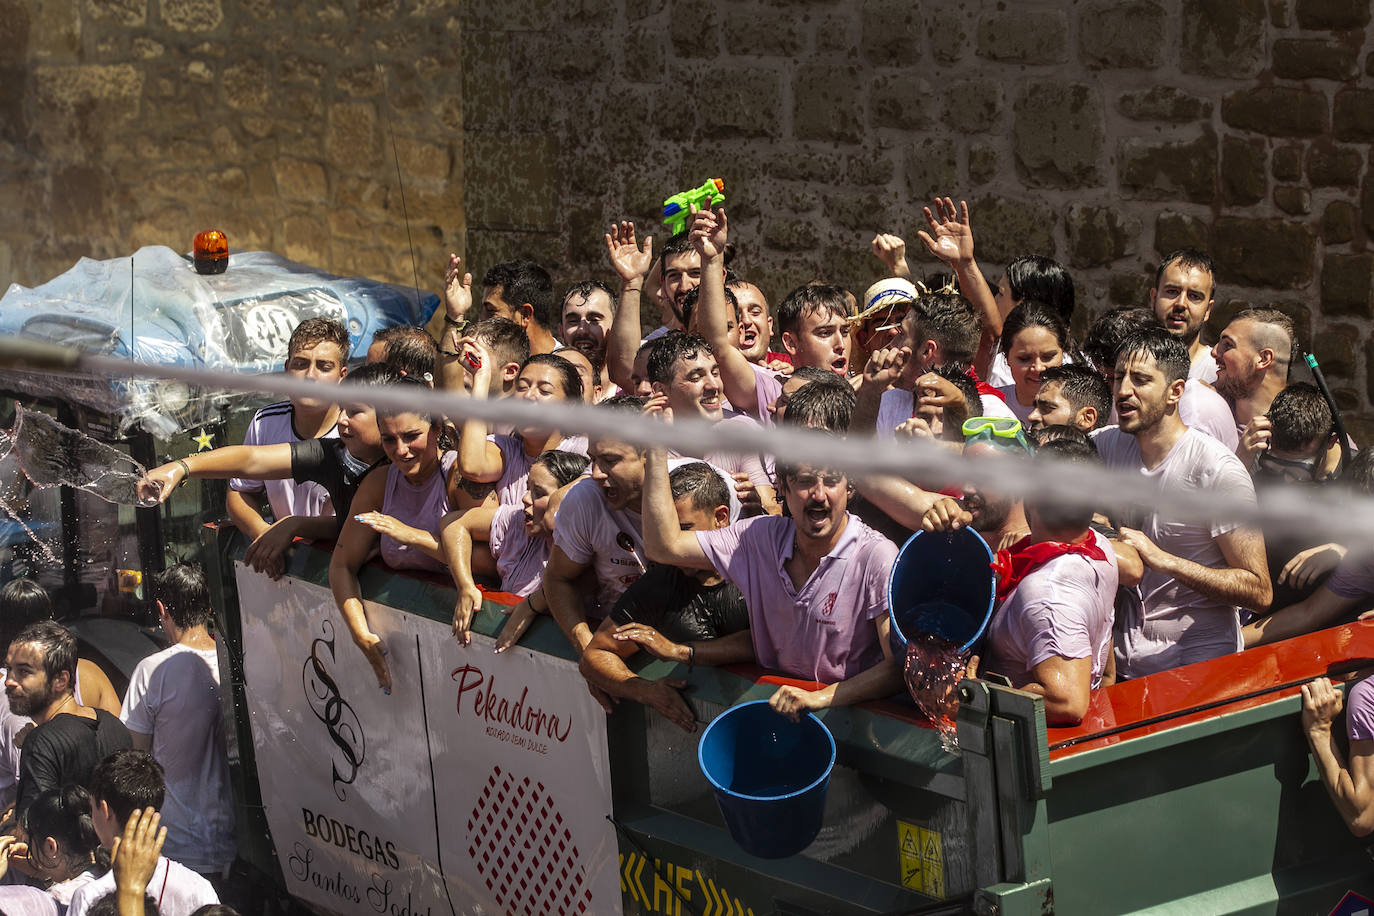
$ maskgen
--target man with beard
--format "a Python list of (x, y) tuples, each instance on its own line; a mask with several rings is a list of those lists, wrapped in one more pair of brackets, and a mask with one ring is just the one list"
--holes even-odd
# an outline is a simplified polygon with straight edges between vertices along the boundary
[(1155, 286), (1150, 293), (1152, 309), (1167, 331), (1186, 347), (1190, 360), (1189, 378), (1195, 378), (1211, 384), (1216, 380), (1217, 368), (1208, 348), (1200, 339), (1201, 331), (1209, 317), (1214, 303), (1214, 266), (1211, 258), (1203, 252), (1192, 249), (1179, 249), (1166, 256), (1157, 269)]
[[(1141, 584), (1143, 608), (1140, 618), (1120, 621), (1116, 653), (1119, 675), (1137, 677), (1227, 654), (1241, 649), (1239, 607), (1266, 610), (1272, 597), (1262, 534), (1257, 530), (1218, 520), (1209, 523), (1169, 519), (1155, 511), (1136, 521), (1136, 527), (1120, 526), (1120, 539), (1137, 550), (1147, 569)], [(1100, 430), (1094, 440), (1108, 467), (1131, 471), (1157, 483), (1161, 492), (1218, 494), (1253, 505), (1254, 486), (1236, 455), (1215, 440), (1184, 425), (1177, 412), (1189, 370), (1188, 350), (1178, 338), (1160, 329), (1147, 329), (1127, 339), (1118, 352), (1113, 390), (1120, 427)]]
[(1072, 426), (1086, 433), (1105, 425), (1111, 412), (1111, 390), (1105, 380), (1093, 369), (1079, 364), (1066, 364), (1045, 370), (1042, 376), (1040, 387), (1034, 399), (1034, 408), (1028, 418), (1027, 427), (1033, 431), (1056, 425)]
[[(921, 519), (921, 527), (928, 531), (949, 531), (969, 526), (979, 534), (992, 551), (1003, 549), (1027, 534), (1029, 528), (1021, 500), (1006, 497), (973, 483), (964, 483), (961, 498), (936, 497)], [(965, 437), (964, 456), (971, 461), (985, 460), (1000, 453), (1024, 458), (1029, 455), (1029, 446), (1018, 421), (1012, 418), (971, 418), (964, 425)]]
[(70, 784), (85, 784), (96, 765), (113, 751), (131, 747), (131, 736), (123, 723), (109, 712), (79, 705), (73, 693), (77, 667), (76, 640), (70, 631), (53, 621), (42, 621), (23, 628), (7, 649), (5, 691), (12, 713), (31, 718), (36, 726), (25, 740), (21, 751), (16, 810), (20, 815), (36, 797), (46, 790)]
[(1267, 448), (1272, 434), (1272, 424), (1266, 416), (1275, 397), (1285, 387), (1296, 340), (1295, 325), (1286, 314), (1274, 308), (1246, 308), (1237, 313), (1223, 331), (1211, 353), (1217, 364), (1214, 386), (1231, 407), (1240, 436), (1237, 454), (1248, 468), (1253, 466), (1256, 456)]
[(769, 700), (773, 709), (795, 721), (806, 711), (852, 704), (885, 696), (901, 688), (900, 674), (889, 645), (887, 583), (898, 548), (848, 513), (849, 483), (843, 472), (804, 464), (779, 467), (778, 482), (791, 517), (761, 516), (713, 531), (682, 531), (675, 510), (664, 453), (653, 449), (646, 460), (644, 479), (644, 544), (651, 561), (715, 573), (738, 586), (745, 597), (755, 660), (766, 668), (826, 685), (814, 691), (792, 686), (780, 687)]
[(607, 341), (616, 314), (616, 300), (610, 288), (598, 280), (587, 280), (575, 285), (566, 293), (562, 305), (560, 336), (567, 347), (578, 350), (595, 367), (601, 367), (596, 384), (603, 390), (609, 390), (609, 381), (605, 369)]
[[(550, 353), (561, 347), (553, 332), (557, 325), (552, 284), (549, 274), (539, 265), (527, 260), (515, 260), (495, 265), (488, 269), (482, 280), (481, 318), (486, 319), (496, 317), (506, 318), (521, 326), (528, 336), (531, 354)], [(447, 284), (452, 285), (452, 275), (455, 268), (451, 266)], [(464, 283), (471, 282), (464, 276)]]

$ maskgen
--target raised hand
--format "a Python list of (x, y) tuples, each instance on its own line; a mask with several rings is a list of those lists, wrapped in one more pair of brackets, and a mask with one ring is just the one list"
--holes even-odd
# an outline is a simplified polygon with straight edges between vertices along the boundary
[(967, 202), (961, 201), (957, 212), (952, 199), (947, 198), (934, 200), (934, 212), (929, 206), (922, 209), (929, 231), (918, 231), (918, 235), (929, 251), (942, 261), (953, 266), (959, 263), (972, 261), (974, 256), (974, 242)]
[(163, 503), (169, 498), (172, 492), (185, 476), (180, 462), (171, 462), (148, 471), (136, 484), (136, 494), (140, 502), (149, 503)]
[(132, 813), (125, 826), (122, 835), (114, 838), (111, 857), (116, 887), (120, 892), (141, 901), (156, 869), (167, 831), (165, 826), (160, 826), (160, 813), (153, 808), (149, 807)]
[(456, 321), (461, 321), (472, 304), (471, 288), (472, 282), (472, 274), (463, 271), (462, 259), (452, 252), (449, 257), (449, 262), (445, 275), (444, 297), (446, 314)]
[(703, 260), (716, 258), (724, 254), (728, 236), (726, 212), (722, 206), (714, 211), (709, 209), (693, 210), (693, 214), (690, 233), (690, 240), (701, 256)]
[(649, 272), (653, 264), (652, 237), (645, 238), (642, 250), (636, 242), (634, 223), (627, 221), (623, 221), (617, 225), (612, 223), (611, 231), (604, 236), (611, 265), (623, 281), (630, 282), (645, 277)]
[(897, 381), (911, 356), (910, 347), (896, 347), (876, 350), (871, 354), (862, 374), (864, 386), (874, 386), (884, 389)]
[(887, 266), (892, 276), (897, 277), (910, 278), (911, 274), (906, 259), (906, 242), (901, 238), (893, 234), (880, 233), (872, 240), (872, 247), (873, 253), (881, 262)]

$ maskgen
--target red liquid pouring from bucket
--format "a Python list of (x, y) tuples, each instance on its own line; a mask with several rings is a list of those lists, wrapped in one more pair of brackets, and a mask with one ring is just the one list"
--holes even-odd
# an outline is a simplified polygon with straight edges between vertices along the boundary
[(912, 699), (940, 734), (942, 747), (951, 754), (957, 751), (956, 717), (959, 704), (957, 687), (964, 675), (969, 654), (960, 652), (958, 646), (934, 634), (920, 633), (909, 641), (904, 666), (904, 679)]

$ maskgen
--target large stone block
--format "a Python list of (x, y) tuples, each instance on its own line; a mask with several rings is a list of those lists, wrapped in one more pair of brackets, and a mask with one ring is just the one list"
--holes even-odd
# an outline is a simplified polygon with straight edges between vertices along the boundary
[(904, 153), (904, 166), (907, 189), (914, 200), (928, 200), (950, 193), (957, 179), (957, 151), (953, 141), (945, 138), (928, 138), (910, 146)]
[(464, 181), (470, 191), (466, 199), (466, 216), (470, 227), (487, 229), (557, 231), (559, 194), (556, 138), (545, 135), (470, 134), (465, 138)]
[(1352, 187), (1358, 184), (1365, 157), (1360, 149), (1338, 146), (1327, 140), (1318, 140), (1312, 144), (1307, 153), (1306, 170), (1309, 181), (1313, 187), (1333, 186)]
[(1173, 87), (1158, 87), (1127, 92), (1119, 97), (1117, 105), (1119, 111), (1132, 120), (1188, 123), (1209, 119), (1213, 109), (1213, 103), (1208, 99), (1190, 94)]
[[(79, 54), (81, 45), (81, 0), (57, 0), (36, 5), (36, 10), (30, 10), (35, 4), (12, 0), (0, 4), (0, 48), (6, 48), (5, 55), (13, 62), (27, 61), (30, 56), (63, 59), (68, 59)], [(132, 46), (135, 56), (143, 57), (136, 39)]]
[(1252, 205), (1266, 198), (1268, 189), (1266, 159), (1267, 153), (1265, 140), (1249, 140), (1238, 137), (1226, 136), (1222, 142), (1221, 179), (1223, 199), (1229, 205)]
[(722, 23), (715, 0), (674, 0), (669, 33), (674, 52), (681, 58), (714, 58), (718, 56)]
[(943, 124), (945, 128), (959, 134), (985, 133), (994, 130), (999, 123), (1002, 112), (1002, 88), (1000, 83), (991, 79), (975, 78), (951, 83), (944, 95)]
[(1323, 328), (1322, 333), (1312, 340), (1312, 348), (1325, 377), (1346, 379), (1354, 377), (1356, 342), (1361, 338), (1360, 329), (1349, 324), (1337, 323)]
[(1374, 255), (1366, 253), (1356, 254), (1338, 254), (1329, 252), (1325, 255), (1321, 276), (1321, 302), (1324, 315), (1354, 315), (1366, 317), (1371, 316), (1371, 287), (1374, 282)]
[(995, 148), (985, 144), (971, 144), (968, 149), (967, 160), (968, 177), (970, 184), (975, 186), (987, 183), (997, 176), (998, 166), (998, 156)]
[(979, 56), (1005, 62), (1032, 64), (1060, 64), (1068, 60), (1068, 24), (1066, 14), (1057, 10), (1032, 10), (1014, 9), (985, 16), (979, 21), (977, 35), (977, 52)]
[(1249, 219), (1234, 217), (1219, 217), (1214, 227), (1212, 254), (1218, 266), (1218, 273), (1229, 283), (1247, 286), (1287, 288), (1303, 285), (1312, 279), (1315, 241), (1307, 226), (1284, 219)]
[(1281, 186), (1275, 188), (1273, 197), (1276, 206), (1282, 211), (1291, 215), (1298, 216), (1308, 215), (1311, 211), (1311, 193), (1308, 189), (1296, 186)]
[(201, 32), (214, 30), (224, 21), (220, 0), (161, 0), (161, 13), (163, 23), (174, 30), (185, 32)]
[(1370, 22), (1370, 6), (1367, 0), (1296, 0), (1296, 18), (1301, 27), (1309, 29), (1351, 29), (1362, 28)]
[(929, 11), (928, 15), (930, 40), (933, 56), (942, 63), (953, 63), (961, 59), (968, 43), (967, 31), (965, 21), (967, 16), (962, 6), (956, 7), (939, 6)]
[(799, 139), (829, 140), (845, 142), (861, 142), (865, 129), (862, 119), (862, 100), (864, 84), (856, 68), (813, 63), (800, 66), (793, 81), (794, 111), (794, 132)]
[(880, 75), (873, 78), (870, 93), (870, 116), (872, 125), (881, 128), (919, 129), (930, 126), (932, 120), (933, 94), (929, 84), (908, 71), (903, 73)]
[(326, 162), (330, 167), (349, 174), (371, 174), (382, 164), (374, 104), (364, 102), (350, 102), (330, 106), (327, 113), (325, 144)]
[(1271, 86), (1233, 92), (1223, 98), (1221, 111), (1223, 121), (1231, 127), (1279, 137), (1307, 137), (1320, 135), (1327, 130), (1327, 106), (1325, 96), (1319, 92), (1289, 87), (1275, 87)]
[(1350, 88), (1337, 92), (1334, 101), (1333, 131), (1337, 139), (1345, 141), (1367, 143), (1374, 142), (1374, 90)]
[(141, 26), (145, 24), (147, 16), (147, 0), (86, 0), (86, 11), (97, 20), (106, 19), (128, 26)]
[(1184, 72), (1218, 77), (1239, 78), (1254, 76), (1263, 69), (1265, 62), (1265, 40), (1267, 13), (1264, 0), (1182, 0), (1180, 67)]
[(909, 66), (917, 60), (924, 37), (919, 6), (912, 0), (864, 0), (861, 15), (862, 20), (861, 47), (864, 58), (871, 64), (878, 66)]
[(114, 191), (104, 174), (97, 168), (85, 164), (54, 169), (52, 180), (50, 229), (55, 238), (64, 239), (88, 237), (94, 228), (107, 222), (104, 205)]
[(986, 197), (970, 203), (971, 214), (976, 226), (980, 259), (986, 264), (1004, 264), (1018, 256), (1034, 253), (1053, 257), (1055, 253), (1054, 233), (1057, 217), (1055, 207), (1043, 202), (999, 197)]
[(548, 31), (554, 28), (558, 3), (554, 0), (467, 0), (463, 5), (462, 25), (466, 30)]
[(781, 75), (777, 71), (762, 68), (723, 66), (713, 69), (700, 86), (698, 99), (702, 109), (703, 129), (713, 138), (734, 136), (747, 137), (777, 137), (781, 135), (782, 93)]
[(417, 179), (435, 181), (446, 181), (450, 175), (452, 156), (448, 145), (409, 137), (395, 137), (395, 153), (401, 168), (405, 174)]
[(269, 76), (266, 68), (261, 61), (248, 59), (226, 67), (223, 72), (222, 89), (226, 105), (240, 111), (260, 113), (266, 108), (269, 96)]
[(1215, 137), (1205, 134), (1194, 141), (1178, 143), (1155, 143), (1138, 138), (1129, 138), (1121, 142), (1118, 151), (1118, 170), (1122, 188), (1133, 196), (1156, 200), (1184, 199), (1196, 203), (1211, 203), (1216, 195), (1218, 157)]
[(465, 30), (462, 36), (462, 87), (461, 94), (463, 127), (468, 130), (493, 130), (502, 128), (509, 118), (510, 104), (510, 36), (503, 32), (480, 32)]
[(1136, 251), (1141, 225), (1137, 218), (1123, 213), (1119, 208), (1074, 204), (1069, 209), (1066, 219), (1069, 261), (1072, 266), (1082, 268), (1105, 266)]
[(1357, 217), (1356, 208), (1348, 201), (1332, 201), (1324, 210), (1322, 220), (1322, 241), (1328, 245), (1349, 243), (1354, 239)]
[(1106, 0), (1086, 6), (1079, 15), (1078, 43), (1080, 60), (1091, 69), (1154, 68), (1160, 65), (1164, 47), (1165, 11), (1161, 6), (1149, 0), (1128, 0), (1124, 2)]
[(1274, 178), (1284, 181), (1297, 181), (1302, 177), (1303, 171), (1302, 164), (1304, 149), (1301, 145), (1294, 144), (1277, 147), (1273, 152), (1271, 169)]
[(814, 250), (819, 241), (819, 234), (815, 221), (807, 218), (794, 218), (778, 215), (766, 215), (762, 221), (762, 238), (765, 246), (782, 251), (795, 252)]
[(323, 166), (319, 163), (284, 157), (274, 161), (273, 168), (277, 192), (283, 199), (291, 201), (322, 203), (328, 198), (328, 184)]
[(1175, 251), (1185, 248), (1191, 248), (1205, 251), (1210, 249), (1210, 228), (1204, 220), (1186, 214), (1163, 212), (1156, 217), (1154, 248), (1161, 258)]
[(1021, 90), (1014, 105), (1013, 141), (1019, 175), (1031, 186), (1069, 188), (1093, 185), (1100, 181), (1099, 167), (1104, 137), (1104, 116), (1100, 94), (1087, 85), (1052, 82), (1032, 82)]
[(1275, 75), (1287, 79), (1298, 79), (1319, 78), (1337, 80), (1344, 80), (1354, 76), (1356, 71), (1356, 51), (1348, 45), (1322, 40), (1294, 39), (1281, 39), (1274, 42), (1272, 60), (1272, 68)]
[(658, 82), (664, 77), (668, 55), (668, 38), (661, 27), (635, 25), (630, 28), (627, 44), (623, 51), (624, 76), (628, 80), (638, 82)]
[(888, 211), (891, 202), (890, 195), (873, 192), (856, 193), (845, 191), (835, 191), (823, 195), (823, 212), (825, 219), (835, 225), (862, 233), (875, 233), (890, 225)]
[(764, 14), (752, 6), (742, 2), (726, 4), (724, 30), (727, 49), (731, 54), (751, 57), (766, 56), (793, 57), (799, 55), (805, 46), (805, 24), (800, 17), (789, 17)]

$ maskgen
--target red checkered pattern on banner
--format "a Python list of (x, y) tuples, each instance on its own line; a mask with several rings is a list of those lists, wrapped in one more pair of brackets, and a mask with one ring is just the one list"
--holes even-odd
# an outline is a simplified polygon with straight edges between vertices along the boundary
[(496, 765), (471, 813), (467, 825), (470, 842), (468, 852), (487, 888), (506, 913), (539, 916), (551, 913), (573, 914), (589, 912), (591, 892), (578, 861), (579, 852), (564, 821), (542, 783), (505, 773)]

